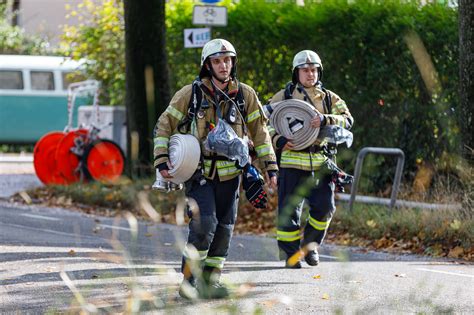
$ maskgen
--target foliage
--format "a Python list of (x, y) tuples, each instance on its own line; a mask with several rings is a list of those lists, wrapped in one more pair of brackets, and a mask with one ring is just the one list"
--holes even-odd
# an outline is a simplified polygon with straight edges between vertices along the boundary
[(373, 247), (377, 249), (387, 249), (439, 256), (445, 256), (453, 258), (463, 257), (469, 260), (474, 260), (474, 250), (472, 246), (474, 239), (473, 218), (461, 217), (457, 211), (431, 211), (416, 209), (395, 209), (391, 210), (378, 206), (357, 205), (352, 213), (344, 208), (339, 209), (331, 225), (329, 233), (333, 235), (333, 239), (346, 245), (360, 245)]
[[(237, 3), (228, 0), (218, 3), (228, 8), (228, 26), (212, 28), (212, 38), (224, 37), (234, 44), (238, 53), (238, 77), (256, 89), (264, 103), (290, 79), (290, 69), (293, 55), (301, 49), (313, 49), (321, 56), (324, 67), (323, 81), (326, 87), (346, 100), (355, 119), (353, 131), (355, 138), (353, 149), (343, 151), (339, 159), (343, 165), (354, 165), (356, 151), (365, 146), (400, 147), (406, 154), (405, 170), (411, 180), (420, 162), (429, 161), (436, 165), (443, 153), (455, 154), (459, 148), (458, 105), (458, 47), (457, 10), (444, 4), (431, 3), (423, 6), (416, 1), (386, 0), (367, 0), (345, 1), (340, 0), (306, 1), (304, 7), (297, 6), (294, 1), (281, 1), (277, 3), (261, 0), (243, 0)], [(88, 68), (100, 79), (105, 80), (114, 104), (122, 102), (124, 88), (123, 43), (123, 22), (120, 1), (106, 0), (103, 5), (87, 11), (92, 25), (70, 28), (64, 39), (74, 56), (97, 60), (97, 64)], [(183, 30), (192, 27), (192, 10), (195, 3), (190, 0), (180, 1), (172, 0), (167, 2), (167, 44), (172, 92), (190, 83), (199, 72), (200, 49), (184, 49)], [(427, 89), (414, 58), (407, 44), (406, 37), (411, 32), (419, 35), (432, 61), (441, 88), (434, 95)], [(367, 159), (366, 168), (372, 170), (362, 184), (368, 191), (377, 191), (393, 181), (393, 172), (386, 171), (395, 169), (395, 159), (376, 158)], [(89, 0), (83, 0), (83, 9), (91, 5)]]
[(78, 19), (79, 25), (64, 26), (64, 31), (61, 48), (65, 54), (70, 56), (75, 59), (86, 58), (86, 73), (90, 76), (102, 82), (102, 88), (101, 103), (115, 105), (124, 104), (125, 83), (124, 34), (123, 7), (121, 0), (105, 0), (99, 3), (91, 0), (84, 0), (75, 7), (66, 4), (66, 8), (69, 12), (67, 18), (74, 17)]
[(9, 23), (5, 8), (5, 3), (0, 3), (0, 54), (15, 54), (38, 55), (43, 55), (47, 54), (47, 50), (49, 47), (49, 43), (40, 37), (37, 36), (27, 35), (23, 29), (17, 26), (13, 26)]

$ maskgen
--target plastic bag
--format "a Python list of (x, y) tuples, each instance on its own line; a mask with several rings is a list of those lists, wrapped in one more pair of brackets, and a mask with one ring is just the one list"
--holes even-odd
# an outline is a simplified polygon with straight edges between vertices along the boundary
[(348, 130), (336, 125), (327, 125), (329, 126), (324, 126), (320, 128), (319, 133), (317, 138), (323, 141), (327, 141), (328, 143), (332, 143), (338, 145), (342, 143), (346, 143), (347, 147), (351, 147), (353, 140), (353, 133)]
[(239, 138), (230, 125), (223, 119), (220, 118), (215, 128), (210, 131), (204, 144), (205, 149), (226, 157), (232, 160), (237, 160), (240, 167), (243, 167), (250, 162), (248, 143), (248, 139)]

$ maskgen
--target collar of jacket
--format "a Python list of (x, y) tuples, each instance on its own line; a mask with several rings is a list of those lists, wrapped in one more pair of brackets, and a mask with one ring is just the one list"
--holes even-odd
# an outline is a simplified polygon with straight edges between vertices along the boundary
[[(214, 99), (215, 92), (213, 87), (209, 78), (203, 78), (202, 81), (201, 90), (206, 94), (212, 99)], [(230, 98), (234, 98), (237, 95), (238, 91), (239, 84), (237, 80), (235, 79), (236, 80), (231, 80), (228, 84), (227, 88), (227, 93), (226, 93)]]
[[(325, 95), (324, 91), (319, 87), (318, 86), (314, 86), (307, 88), (302, 85), (298, 84), (298, 87), (304, 89), (310, 97), (316, 96), (322, 98), (320, 99), (324, 99)], [(294, 90), (297, 90), (299, 94), (300, 93), (301, 93), (299, 89), (298, 88)]]

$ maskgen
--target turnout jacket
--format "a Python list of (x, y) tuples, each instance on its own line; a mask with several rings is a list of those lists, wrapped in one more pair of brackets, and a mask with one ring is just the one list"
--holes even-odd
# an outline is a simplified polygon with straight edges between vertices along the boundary
[[(315, 107), (318, 112), (325, 117), (320, 126), (331, 125), (338, 125), (346, 129), (351, 129), (353, 122), (353, 118), (345, 102), (338, 95), (331, 91), (322, 89), (317, 86), (306, 88), (299, 84), (295, 88), (292, 93), (292, 98), (304, 101)], [(327, 158), (321, 151), (321, 146), (324, 145), (318, 138), (313, 145), (312, 150), (306, 149), (301, 151), (285, 150), (281, 152), (280, 162), (279, 167), (284, 168), (292, 168), (309, 171), (319, 169)], [(282, 136), (276, 133), (275, 129), (270, 126), (269, 128), (272, 138), (272, 143), (275, 150), (281, 150), (282, 148), (278, 146), (278, 141)], [(285, 89), (282, 89), (271, 98), (269, 104), (285, 100)], [(326, 93), (329, 93), (331, 103), (330, 110), (328, 105), (325, 101)]]
[[(221, 115), (225, 117), (231, 102), (219, 92), (215, 93), (209, 78), (203, 78), (202, 82), (204, 86), (201, 90), (202, 94), (201, 107), (196, 113), (188, 133), (194, 135), (200, 143), (203, 162), (204, 174), (206, 178), (213, 179), (217, 173), (221, 182), (234, 178), (240, 174), (241, 170), (236, 167), (236, 162), (216, 155), (206, 150), (203, 144), (210, 130), (217, 125), (218, 119), (216, 108), (220, 108)], [(229, 83), (225, 93), (237, 103), (236, 99), (239, 85), (245, 102), (244, 113), (237, 114), (236, 122), (230, 125), (239, 137), (243, 138), (247, 130), (249, 139), (252, 140), (257, 155), (258, 167), (263, 171), (278, 170), (275, 153), (272, 147), (271, 140), (266, 124), (268, 120), (264, 113), (255, 91), (249, 86), (234, 80)], [(178, 133), (178, 125), (188, 113), (190, 99), (193, 95), (192, 84), (185, 86), (174, 95), (169, 105), (159, 118), (154, 130), (154, 166), (157, 167), (161, 164), (169, 161), (168, 148), (169, 139), (173, 134)]]

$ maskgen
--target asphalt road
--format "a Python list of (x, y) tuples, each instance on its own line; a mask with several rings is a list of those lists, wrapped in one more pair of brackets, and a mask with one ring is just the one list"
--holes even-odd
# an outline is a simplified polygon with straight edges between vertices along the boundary
[(235, 295), (232, 299), (223, 301), (200, 301), (191, 303), (178, 297), (177, 289), (182, 277), (179, 272), (182, 246), (186, 235), (186, 227), (90, 215), (65, 209), (20, 205), (7, 202), (8, 197), (16, 192), (41, 185), (35, 175), (31, 163), (6, 163), (2, 160), (0, 164), (0, 313), (43, 313), (49, 311), (80, 310), (115, 313), (136, 310), (139, 305), (141, 312), (182, 314), (238, 312), (249, 313), (260, 310), (267, 314), (348, 313), (451, 313), (474, 314), (474, 266), (443, 260), (437, 260), (411, 255), (392, 255), (380, 252), (368, 252), (363, 249), (324, 245), (320, 250), (321, 262), (317, 267), (304, 266), (302, 270), (290, 270), (283, 268), (283, 262), (278, 261), (276, 241), (271, 238), (252, 236), (234, 236), (223, 279), (232, 288)]
[(368, 252), (355, 248), (326, 246), (321, 247), (322, 261), (318, 267), (305, 266), (300, 270), (283, 269), (283, 263), (277, 260), (276, 241), (271, 238), (252, 236), (234, 236), (223, 280), (232, 287), (236, 296), (230, 300), (189, 302), (178, 297), (177, 288), (181, 280), (179, 271), (180, 251), (186, 231), (185, 227), (90, 215), (63, 209), (11, 204), (4, 201), (0, 203), (0, 312), (41, 313), (68, 309), (79, 310), (81, 300), (85, 310), (92, 311), (96, 308), (102, 311), (116, 313), (141, 305), (141, 312), (156, 310), (160, 313), (180, 313), (184, 314), (229, 312), (235, 310), (239, 313), (251, 313), (258, 309), (267, 314), (350, 313), (438, 313), (443, 312), (474, 313), (474, 266), (442, 260), (435, 260), (409, 255), (402, 256)]

